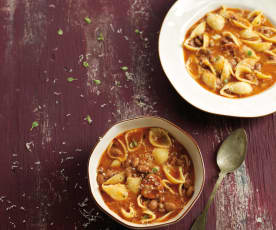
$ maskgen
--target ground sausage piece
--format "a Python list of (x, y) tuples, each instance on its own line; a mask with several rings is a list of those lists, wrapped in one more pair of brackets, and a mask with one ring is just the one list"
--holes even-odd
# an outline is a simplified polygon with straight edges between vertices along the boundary
[(251, 81), (255, 80), (254, 79), (254, 75), (249, 73), (247, 73), (243, 76), (245, 76), (245, 78)]
[(195, 45), (198, 47), (201, 47), (203, 43), (203, 41), (198, 37), (197, 37), (193, 40), (195, 41)]
[(154, 210), (157, 209), (158, 205), (158, 202), (155, 200), (151, 200), (148, 205), (148, 207), (150, 210)]
[(155, 174), (149, 174), (142, 180), (141, 187), (141, 194), (146, 198), (152, 199), (156, 199), (163, 190), (163, 186), (161, 182), (161, 178)]
[(104, 176), (102, 174), (98, 174), (97, 179), (97, 180), (99, 184), (103, 184), (105, 180), (104, 181)]
[(165, 202), (165, 208), (167, 212), (173, 211), (177, 208), (175, 204), (171, 202)]
[(260, 63), (256, 63), (254, 67), (257, 71), (261, 71), (261, 67), (262, 67)]
[(144, 164), (139, 164), (137, 168), (138, 171), (142, 173), (149, 173), (150, 171), (150, 167), (148, 165)]

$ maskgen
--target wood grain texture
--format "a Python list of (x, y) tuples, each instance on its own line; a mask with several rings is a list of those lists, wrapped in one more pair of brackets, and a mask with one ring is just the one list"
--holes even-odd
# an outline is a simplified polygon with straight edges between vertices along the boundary
[[(249, 148), (245, 164), (236, 172), (226, 177), (209, 212), (207, 229), (271, 230), (276, 228), (276, 169), (276, 114), (256, 119), (243, 119), (215, 116), (198, 110), (181, 99), (173, 89), (162, 70), (158, 56), (158, 37), (161, 24), (167, 11), (175, 1), (155, 0), (77, 0), (17, 0), (0, 0), (0, 7), (0, 75), (1, 79), (0, 88), (0, 149), (1, 153), (0, 168), (0, 230), (20, 229), (24, 230), (49, 229), (67, 230), (72, 229), (123, 229), (99, 210), (91, 199), (87, 177), (87, 162), (91, 150), (101, 135), (113, 124), (123, 119), (144, 115), (157, 115), (169, 119), (190, 133), (197, 140), (202, 151), (206, 167), (206, 183), (203, 193), (193, 209), (181, 222), (165, 229), (189, 229), (194, 219), (204, 207), (218, 174), (218, 169), (215, 162), (216, 152), (223, 139), (235, 128), (244, 127), (249, 134)], [(30, 131), (33, 121), (37, 121), (39, 126)], [(87, 15), (92, 19), (91, 24), (87, 24), (84, 19)], [(84, 119), (89, 114), (92, 119), (91, 125)], [(58, 28), (63, 30), (62, 37), (57, 34)], [(72, 83), (66, 80), (70, 77), (77, 78)], [(84, 60), (89, 63), (88, 69), (83, 66)], [(104, 38), (103, 42), (97, 39), (101, 33)], [(128, 71), (120, 70), (122, 66), (128, 66)], [(93, 80), (100, 80), (102, 84), (96, 85)], [(134, 33), (137, 28), (142, 34)]]

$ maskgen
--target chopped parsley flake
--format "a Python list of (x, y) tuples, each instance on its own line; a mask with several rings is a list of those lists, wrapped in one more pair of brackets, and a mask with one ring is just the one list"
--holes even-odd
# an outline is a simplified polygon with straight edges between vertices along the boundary
[(32, 126), (30, 130), (32, 130), (34, 128), (39, 126), (39, 123), (36, 121), (35, 120), (32, 124)]
[(67, 80), (69, 82), (73, 82), (74, 81), (78, 79), (72, 77), (68, 77)]
[(128, 70), (128, 67), (127, 66), (123, 66), (122, 68), (121, 66), (121, 70), (126, 71)]
[(150, 216), (146, 214), (142, 216), (142, 219), (148, 219), (149, 217)]
[(102, 33), (100, 33), (97, 38), (98, 41), (104, 41), (104, 38)]
[(84, 67), (88, 68), (89, 67), (89, 63), (85, 61), (84, 60), (83, 65)]
[(140, 34), (143, 32), (138, 29), (135, 29), (135, 33)]
[(57, 34), (58, 32), (58, 35), (62, 36), (63, 34), (63, 30), (62, 29), (58, 29)]
[(91, 119), (90, 115), (88, 115), (83, 119), (86, 120), (90, 125), (92, 123), (92, 119)]
[(101, 81), (99, 80), (94, 79), (93, 81), (96, 85), (100, 85), (101, 83)]
[(248, 50), (247, 55), (250, 56), (253, 54), (251, 50)]
[(91, 19), (89, 17), (85, 17), (84, 20), (86, 23), (91, 24)]
[(132, 141), (129, 145), (131, 149), (132, 149), (138, 146), (138, 143), (134, 140), (132, 140)]
[(159, 171), (158, 168), (153, 168), (152, 171), (153, 173), (157, 173)]

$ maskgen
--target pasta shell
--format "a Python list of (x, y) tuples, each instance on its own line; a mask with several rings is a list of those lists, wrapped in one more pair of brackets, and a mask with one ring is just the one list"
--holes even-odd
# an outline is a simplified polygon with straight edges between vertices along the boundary
[(241, 31), (240, 34), (242, 38), (247, 39), (258, 39), (259, 37), (258, 33), (254, 31), (250, 28), (248, 28), (246, 29)]
[(151, 211), (148, 209), (146, 210), (145, 211), (144, 209), (143, 214), (145, 214), (150, 218), (144, 219), (143, 220), (142, 218), (141, 223), (146, 223), (151, 222), (156, 219), (156, 215)]
[(201, 22), (199, 25), (198, 24), (192, 32), (190, 36), (190, 39), (192, 39), (198, 36), (203, 35), (203, 34), (205, 31), (206, 26), (206, 22), (204, 21), (205, 22)]
[(165, 148), (154, 148), (152, 152), (153, 157), (156, 162), (161, 165), (165, 163), (168, 159), (169, 155), (169, 150)]
[(192, 76), (195, 78), (199, 78), (199, 77), (198, 75), (194, 75), (192, 70), (193, 70), (192, 64), (193, 65), (198, 65), (199, 62), (197, 58), (193, 55), (189, 57), (186, 63), (186, 66), (187, 70), (190, 74)]
[(134, 129), (129, 131), (125, 134), (125, 139), (127, 148), (129, 152), (131, 152), (135, 151), (140, 148), (143, 140), (143, 133), (138, 129)]
[(137, 198), (137, 203), (139, 207), (143, 209), (147, 209), (147, 207), (143, 204), (142, 199), (142, 195), (140, 194)]
[(127, 188), (132, 192), (135, 194), (139, 194), (138, 193), (140, 189), (140, 186), (142, 178), (140, 177), (128, 177), (127, 180), (126, 185), (127, 183)]
[(212, 64), (210, 62), (208, 58), (204, 57), (201, 59), (202, 64), (203, 64), (208, 67), (213, 74), (216, 75), (216, 71)]
[(171, 211), (162, 216), (155, 220), (157, 221), (154, 222), (161, 222), (168, 218), (169, 215), (170, 217), (170, 213), (171, 214), (175, 211)]
[(241, 18), (240, 18), (237, 20), (233, 19), (232, 22), (233, 24), (240, 28), (245, 29), (251, 28), (251, 24), (248, 20)]
[(229, 80), (232, 74), (233, 75), (234, 75), (233, 70), (231, 65), (227, 59), (224, 59), (224, 66), (221, 74), (221, 78), (222, 82), (225, 82), (225, 80)]
[(245, 82), (232, 82), (227, 84), (220, 90), (220, 94), (227, 97), (231, 97), (232, 98), (236, 96), (227, 93), (224, 91), (228, 90), (232, 93), (240, 95), (243, 95), (250, 94), (252, 91), (253, 90), (251, 85)]
[(190, 43), (192, 39), (190, 38), (189, 38), (184, 42), (183, 46), (189, 50), (192, 51), (198, 51), (202, 48), (200, 47), (195, 47), (190, 45)]
[(182, 167), (179, 167), (179, 171), (180, 179), (178, 179), (171, 175), (170, 170), (170, 169), (167, 165), (163, 165), (163, 170), (166, 176), (170, 182), (174, 184), (178, 184), (185, 183), (185, 178), (182, 171)]
[(161, 182), (164, 187), (169, 190), (170, 193), (175, 194), (174, 190), (167, 184), (172, 184), (169, 180), (163, 179)]
[(123, 184), (116, 184), (104, 185), (103, 183), (102, 187), (103, 191), (104, 191), (113, 199), (119, 201), (126, 200), (128, 196), (128, 192), (126, 186)]
[(170, 148), (172, 144), (171, 141), (170, 136), (169, 138), (168, 132), (163, 129), (159, 128), (151, 128), (149, 132), (149, 141), (153, 146), (163, 148)]
[(201, 49), (206, 49), (209, 45), (209, 36), (206, 34), (204, 34), (203, 37), (203, 43), (202, 47), (195, 47), (191, 45), (190, 46), (190, 42), (195, 38), (189, 38), (184, 42), (183, 46), (189, 50), (194, 51), (199, 51)]
[(226, 31), (222, 33), (223, 35), (224, 36), (229, 38), (238, 46), (240, 46), (240, 43), (238, 38), (232, 33), (228, 31)]
[(260, 11), (254, 10), (256, 11), (252, 11), (248, 16), (249, 21), (250, 20), (252, 25), (254, 26), (258, 26), (262, 24), (263, 20), (263, 13)]
[(254, 41), (243, 40), (244, 43), (248, 45), (255, 50), (261, 52), (267, 50), (269, 50), (271, 48), (272, 44), (273, 43), (268, 42), (264, 42)]
[(272, 27), (263, 26), (260, 28), (272, 31), (274, 33), (274, 37), (269, 37), (260, 32), (258, 32), (259, 36), (263, 38), (264, 40), (269, 41), (275, 43), (276, 43), (276, 39), (275, 35), (276, 33), (276, 29)]
[(208, 25), (213, 29), (217, 31), (221, 31), (223, 28), (225, 24), (225, 19), (221, 15), (213, 13), (209, 13), (206, 20)]
[(215, 58), (214, 66), (215, 70), (219, 73), (221, 73), (224, 67), (224, 62), (225, 58), (224, 57), (219, 55), (219, 56)]
[(257, 81), (251, 81), (247, 79), (242, 78), (242, 75), (245, 73), (252, 73), (252, 69), (255, 64), (256, 64), (257, 60), (258, 59), (251, 58), (247, 58), (238, 63), (238, 65), (236, 67), (235, 77), (240, 81), (251, 84), (257, 84)]
[(256, 54), (254, 50), (245, 45), (243, 45), (241, 49), (242, 52), (248, 56), (251, 56), (249, 57), (254, 58), (258, 60), (260, 59)]
[(116, 184), (124, 182), (125, 178), (125, 172), (121, 172), (117, 174), (116, 174), (103, 183), (105, 185)]
[(201, 72), (201, 76), (204, 83), (213, 90), (215, 90), (217, 86), (216, 82), (217, 78), (216, 80), (216, 75), (215, 75), (212, 73), (201, 68), (202, 69)]
[(127, 211), (123, 208), (121, 208), (121, 212), (124, 217), (128, 219), (131, 218), (135, 217), (136, 213), (134, 209), (132, 209), (134, 208), (130, 206), (129, 209), (129, 211)]
[(113, 159), (117, 159), (121, 161), (122, 162), (126, 160), (127, 158), (127, 150), (125, 144), (119, 139), (114, 139), (110, 144), (107, 149), (107, 153), (109, 157)]
[(255, 70), (254, 73), (255, 71), (256, 76), (260, 79), (271, 79), (272, 77), (273, 76), (264, 74), (261, 72)]

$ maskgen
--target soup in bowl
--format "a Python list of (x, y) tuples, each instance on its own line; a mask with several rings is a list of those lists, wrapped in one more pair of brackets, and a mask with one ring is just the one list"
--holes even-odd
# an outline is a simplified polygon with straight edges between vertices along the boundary
[(103, 210), (120, 223), (132, 228), (152, 228), (174, 223), (182, 218), (190, 209), (198, 198), (203, 188), (205, 173), (202, 157), (199, 149), (195, 141), (187, 133), (171, 123), (163, 119), (155, 117), (143, 117), (122, 122), (112, 127), (104, 136), (96, 146), (91, 156), (89, 163), (89, 178), (92, 194), (96, 202)]

